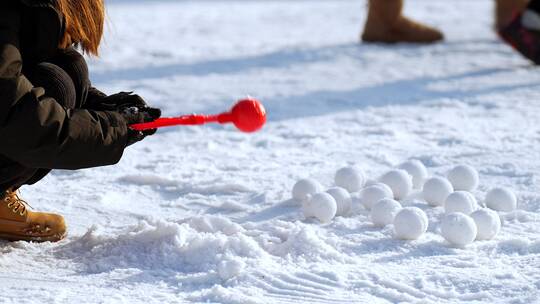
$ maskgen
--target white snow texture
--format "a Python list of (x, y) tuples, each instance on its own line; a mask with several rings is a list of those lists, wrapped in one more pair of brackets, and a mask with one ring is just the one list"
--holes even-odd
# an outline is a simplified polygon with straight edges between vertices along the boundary
[[(365, 19), (366, 1), (340, 0), (247, 1), (239, 0), (185, 1), (109, 0), (107, 26), (100, 58), (89, 60), (93, 85), (109, 94), (131, 89), (170, 116), (188, 113), (216, 113), (226, 110), (238, 99), (250, 95), (265, 103), (269, 123), (257, 134), (241, 134), (232, 126), (216, 125), (168, 128), (127, 149), (119, 165), (78, 171), (54, 171), (41, 182), (22, 189), (22, 195), (36, 210), (63, 213), (69, 226), (69, 237), (58, 243), (0, 242), (0, 303), (450, 303), (540, 303), (540, 71), (499, 40), (493, 29), (493, 0), (406, 0), (405, 14), (444, 30), (445, 42), (431, 45), (398, 44), (394, 45), (360, 44), (357, 37)], [(347, 164), (356, 164), (373, 180), (411, 158), (423, 162), (431, 176), (444, 176), (457, 164), (468, 164), (477, 169), (481, 180), (473, 196), (483, 199), (491, 188), (509, 188), (516, 194), (519, 208), (498, 213), (504, 225), (492, 240), (476, 241), (464, 248), (449, 246), (439, 232), (444, 209), (427, 206), (416, 189), (400, 202), (406, 208), (415, 207), (424, 211), (430, 221), (425, 234), (413, 241), (395, 239), (393, 226), (373, 227), (368, 210), (357, 208), (324, 224), (314, 219), (304, 219), (299, 203), (291, 200), (291, 190), (296, 181), (309, 176), (328, 188), (334, 186), (334, 172)]]

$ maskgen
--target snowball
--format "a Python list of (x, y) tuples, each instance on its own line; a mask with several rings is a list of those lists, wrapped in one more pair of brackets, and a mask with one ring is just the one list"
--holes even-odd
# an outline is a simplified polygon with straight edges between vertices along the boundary
[(413, 187), (416, 189), (420, 189), (423, 185), (428, 176), (428, 173), (426, 168), (423, 163), (418, 160), (410, 160), (400, 165), (399, 168), (404, 170), (408, 172), (408, 174), (412, 176)]
[(455, 191), (448, 196), (445, 202), (444, 208), (446, 213), (460, 212), (468, 215), (475, 211), (478, 207), (477, 201), (475, 197), (471, 193), (464, 191)]
[(370, 186), (377, 186), (381, 188), (387, 193), (390, 198), (393, 198), (394, 196), (394, 195), (391, 188), (387, 185), (381, 182), (374, 180), (367, 180), (365, 186), (366, 188)]
[(451, 183), (455, 190), (474, 191), (478, 187), (479, 179), (478, 172), (473, 167), (466, 165), (458, 165), (448, 172), (447, 178)]
[(360, 190), (364, 186), (365, 180), (365, 176), (361, 169), (357, 167), (353, 166), (348, 166), (350, 167), (345, 167), (338, 170), (335, 175), (335, 185), (343, 188), (350, 192), (356, 192)]
[(323, 188), (321, 184), (318, 182), (312, 179), (300, 179), (294, 186), (292, 191), (292, 195), (294, 199), (301, 202), (306, 200), (312, 195), (316, 193), (321, 192)]
[(416, 207), (408, 207), (401, 209), (396, 215), (393, 222), (395, 235), (397, 238), (411, 240), (418, 239), (421, 235), (427, 231), (428, 225), (428, 219), (426, 214), (420, 209)]
[(394, 196), (392, 189), (387, 185), (383, 183), (379, 182), (377, 182), (372, 185), (375, 186), (380, 187), (386, 194), (389, 198), (393, 198)]
[(373, 185), (365, 188), (360, 191), (359, 194), (360, 201), (365, 208), (369, 210), (379, 201), (385, 198), (393, 198), (392, 191), (378, 184)]
[(375, 226), (385, 226), (389, 224), (392, 224), (396, 215), (402, 208), (400, 203), (392, 199), (382, 199), (374, 205), (371, 211), (371, 220)]
[(506, 188), (494, 188), (487, 193), (485, 200), (486, 206), (494, 210), (507, 212), (515, 210), (517, 206), (517, 198), (515, 194), (510, 190)]
[(321, 192), (314, 195), (309, 199), (303, 202), (303, 213), (306, 218), (313, 217), (317, 218), (321, 222), (325, 223), (329, 222), (335, 217), (337, 209), (337, 204), (335, 199), (329, 194), (325, 192)]
[(404, 170), (393, 170), (386, 173), (380, 178), (380, 182), (384, 183), (390, 187), (394, 195), (394, 199), (402, 199), (408, 196), (412, 189), (412, 179), (410, 175)]
[(489, 209), (485, 208), (476, 211), (471, 214), (471, 216), (475, 222), (477, 227), (477, 240), (488, 240), (492, 239), (499, 233), (501, 226), (501, 221), (498, 213)]
[(426, 202), (432, 206), (443, 206), (445, 202), (448, 195), (454, 191), (451, 183), (447, 179), (439, 177), (434, 177), (427, 180), (423, 187), (423, 196)]
[(467, 245), (473, 242), (477, 236), (477, 228), (474, 220), (469, 216), (462, 213), (457, 212), (455, 213), (451, 213), (443, 217), (441, 224), (441, 233), (444, 238), (450, 243), (454, 245), (462, 247)]
[(335, 200), (337, 204), (337, 207), (336, 216), (344, 216), (348, 215), (352, 207), (352, 200), (351, 196), (348, 191), (343, 188), (339, 187), (335, 187), (328, 190), (327, 189), (327, 193), (331, 195)]
[(372, 179), (366, 179), (364, 186), (365, 187), (371, 186), (375, 184), (382, 184), (376, 180)]

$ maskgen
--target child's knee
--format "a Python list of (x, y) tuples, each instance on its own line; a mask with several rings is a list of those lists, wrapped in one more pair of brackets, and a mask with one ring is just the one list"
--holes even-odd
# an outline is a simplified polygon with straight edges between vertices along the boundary
[(57, 65), (66, 71), (72, 78), (75, 83), (84, 83), (89, 82), (89, 76), (88, 67), (86, 61), (82, 55), (73, 48), (67, 48), (69, 49), (59, 50), (57, 55), (55, 57), (51, 62)]
[(77, 105), (82, 106), (85, 102), (87, 97), (88, 91), (91, 85), (89, 77), (88, 67), (86, 61), (82, 55), (73, 48), (67, 48), (69, 49), (59, 50), (57, 55), (55, 57), (51, 62), (62, 68), (71, 78), (75, 86), (77, 99)]

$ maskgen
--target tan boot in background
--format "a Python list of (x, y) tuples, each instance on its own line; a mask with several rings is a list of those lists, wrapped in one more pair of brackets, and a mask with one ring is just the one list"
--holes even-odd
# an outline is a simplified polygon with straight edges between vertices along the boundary
[(28, 204), (19, 197), (16, 192), (6, 190), (5, 194), (0, 194), (0, 239), (15, 241), (19, 240), (40, 242), (50, 241), (54, 242), (63, 239), (66, 234), (66, 227), (64, 219), (62, 216), (55, 214), (35, 212), (28, 210)]
[(499, 30), (509, 24), (512, 20), (514, 16), (522, 12), (527, 6), (530, 0), (496, 0), (495, 7), (495, 26), (497, 30)]
[(443, 34), (439, 31), (433, 28), (416, 22), (402, 16), (403, 0), (369, 0), (369, 10), (364, 30), (361, 39), (366, 42), (374, 42), (393, 43), (402, 42), (425, 43), (430, 43), (439, 41), (444, 38)]

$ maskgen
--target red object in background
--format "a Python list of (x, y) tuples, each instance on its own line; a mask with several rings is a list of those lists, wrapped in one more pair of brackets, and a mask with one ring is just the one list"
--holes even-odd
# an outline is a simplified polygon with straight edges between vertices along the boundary
[(201, 115), (195, 114), (169, 118), (160, 118), (152, 122), (131, 125), (130, 128), (140, 131), (178, 125), (200, 125), (213, 122), (222, 124), (233, 123), (237, 128), (243, 132), (249, 133), (257, 131), (263, 127), (266, 122), (266, 111), (263, 105), (258, 100), (251, 98), (247, 98), (237, 102), (230, 111), (215, 115)]

